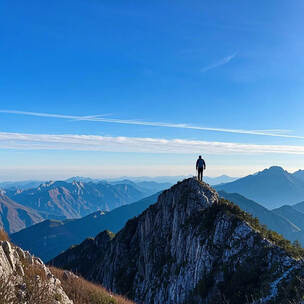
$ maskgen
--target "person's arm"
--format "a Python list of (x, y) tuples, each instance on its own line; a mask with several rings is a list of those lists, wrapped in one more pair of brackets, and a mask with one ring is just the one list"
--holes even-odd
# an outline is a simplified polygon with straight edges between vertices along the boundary
[(206, 168), (206, 164), (204, 160), (203, 159), (204, 171)]
[(196, 166), (196, 171), (198, 168), (198, 161), (197, 159)]

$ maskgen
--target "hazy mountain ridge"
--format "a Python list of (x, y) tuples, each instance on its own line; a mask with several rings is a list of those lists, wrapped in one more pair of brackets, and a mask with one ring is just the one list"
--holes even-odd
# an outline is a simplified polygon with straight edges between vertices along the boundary
[(79, 219), (63, 220), (47, 220), (22, 230), (10, 236), (13, 242), (17, 245), (46, 261), (51, 259), (73, 245), (78, 244), (88, 237), (95, 237), (100, 231), (109, 230), (116, 233), (124, 226), (129, 219), (138, 215), (151, 205), (156, 202), (159, 195), (158, 193), (134, 203), (119, 207), (111, 211), (106, 213), (99, 211)]
[(292, 204), (292, 208), (302, 213), (304, 213), (304, 202), (299, 202), (301, 203), (297, 203), (293, 205)]
[(304, 178), (300, 178), (303, 175), (301, 170), (294, 173), (289, 173), (282, 168), (277, 166), (274, 166), (252, 175), (250, 175), (229, 183), (219, 185), (215, 187), (218, 190), (222, 190), (229, 193), (238, 193), (261, 204), (265, 207), (270, 209), (279, 207), (285, 204), (292, 204), (304, 200)]
[(29, 226), (42, 221), (43, 219), (35, 210), (26, 207), (13, 201), (8, 197), (7, 197), (3, 191), (0, 191), (0, 228), (2, 228), (9, 233), (13, 233), (22, 229)]
[[(100, 182), (113, 184), (118, 183), (125, 181), (128, 183), (131, 182), (140, 185), (141, 183), (164, 184), (168, 187), (183, 179), (191, 177), (190, 175), (188, 176), (168, 176), (148, 177), (150, 176), (134, 177), (126, 176), (115, 178), (95, 178), (80, 176), (75, 176), (62, 180), (69, 183), (75, 182), (73, 181), (87, 183), (91, 182), (96, 183), (100, 183)], [(50, 181), (25, 180), (23, 181), (8, 181), (0, 182), (0, 189), (21, 190), (26, 190), (39, 187), (42, 184), (50, 182)], [(234, 180), (238, 179), (238, 177), (231, 177), (227, 175), (220, 175), (222, 176), (213, 177), (205, 176), (205, 181), (210, 184), (213, 185), (230, 182)]]
[(285, 205), (278, 208), (272, 210), (272, 212), (288, 220), (298, 227), (303, 233), (304, 231), (304, 213), (301, 212), (296, 209), (293, 206)]
[[(37, 187), (28, 189), (21, 189), (12, 187), (4, 190), (0, 190), (1, 195), (0, 216), (0, 227), (3, 226), (8, 233), (13, 233), (22, 229), (28, 227), (45, 219), (59, 220), (75, 218), (80, 218), (99, 210), (111, 210), (120, 206), (128, 204), (149, 196), (168, 187), (168, 183), (144, 182), (135, 183), (130, 181), (118, 181), (112, 184), (105, 181), (97, 182), (86, 182), (77, 181), (72, 178), (70, 182), (62, 181), (50, 181), (42, 183)], [(82, 179), (80, 176), (75, 178)], [(25, 184), (27, 182), (20, 182)]]
[(42, 185), (43, 181), (39, 181), (29, 180), (28, 181), (24, 181), (0, 182), (0, 189), (19, 189), (24, 190), (33, 188), (38, 187), (41, 183)]
[(133, 202), (145, 196), (145, 194), (132, 186), (123, 184), (113, 185), (101, 183), (89, 183), (75, 182), (69, 183), (62, 181), (44, 183), (37, 188), (35, 188), (22, 191), (11, 192), (7, 192), (7, 195), (13, 200), (23, 205), (30, 207), (40, 213), (45, 217), (50, 217), (75, 218), (87, 215), (97, 210), (110, 210), (125, 204)]
[[(260, 303), (269, 303), (280, 298), (280, 303), (288, 303), (289, 295), (284, 294), (284, 302), (281, 298), (282, 288), (294, 273), (302, 267), (302, 263), (291, 257), (293, 251), (292, 247), (286, 251), (274, 244), (279, 243), (289, 248), (289, 243), (279, 238), (274, 234), (269, 234), (248, 215), (230, 203), (219, 199), (217, 193), (206, 184), (202, 184), (193, 179), (188, 179), (174, 186), (160, 195), (157, 203), (151, 206), (139, 216), (129, 221), (126, 225), (115, 237), (110, 232), (102, 232), (95, 239), (87, 240), (78, 246), (71, 248), (50, 262), (58, 266), (78, 271), (87, 278), (100, 282), (113, 291), (126, 294), (138, 303), (167, 303), (165, 304), (220, 302), (243, 303), (253, 296)], [(98, 264), (96, 258), (98, 254)]]
[(304, 181), (304, 170), (300, 170), (302, 169), (298, 170), (292, 174), (293, 176), (303, 181)]

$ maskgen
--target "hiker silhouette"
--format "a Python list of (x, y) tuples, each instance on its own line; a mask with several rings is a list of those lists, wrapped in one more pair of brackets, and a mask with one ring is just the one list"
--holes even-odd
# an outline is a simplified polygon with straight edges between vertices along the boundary
[(197, 160), (196, 164), (196, 168), (198, 175), (198, 180), (201, 181), (203, 180), (203, 170), (207, 169), (206, 168), (206, 164), (204, 160), (201, 155), (200, 155), (198, 159)]

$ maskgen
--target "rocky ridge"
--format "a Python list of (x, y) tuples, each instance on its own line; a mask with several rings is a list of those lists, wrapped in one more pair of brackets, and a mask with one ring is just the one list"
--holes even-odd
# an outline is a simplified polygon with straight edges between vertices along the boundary
[[(98, 282), (114, 292), (126, 295), (138, 303), (165, 303), (169, 304), (188, 303), (271, 303), (282, 293), (282, 286), (291, 281), (293, 273), (303, 267), (297, 253), (290, 243), (275, 233), (267, 231), (256, 220), (233, 204), (220, 198), (215, 190), (206, 184), (191, 178), (177, 184), (160, 195), (157, 203), (151, 206), (139, 216), (128, 221), (125, 227), (114, 237), (107, 232), (103, 232), (94, 239), (90, 239), (58, 256), (50, 262), (56, 266), (76, 271), (88, 279)], [(289, 295), (284, 295), (287, 302)]]
[(33, 257), (29, 252), (24, 251), (20, 248), (13, 245), (8, 241), (0, 241), (0, 303), (19, 304), (25, 303), (34, 304), (73, 304), (64, 291), (61, 286), (61, 282), (55, 277), (39, 258)]

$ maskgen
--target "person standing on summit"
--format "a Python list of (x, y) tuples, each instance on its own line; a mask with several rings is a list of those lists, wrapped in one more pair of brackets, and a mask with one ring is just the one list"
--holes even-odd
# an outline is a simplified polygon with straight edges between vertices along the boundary
[(202, 181), (203, 177), (203, 170), (207, 169), (206, 168), (206, 165), (204, 159), (202, 159), (201, 155), (200, 155), (196, 163), (196, 168), (198, 172), (198, 180), (201, 181)]

